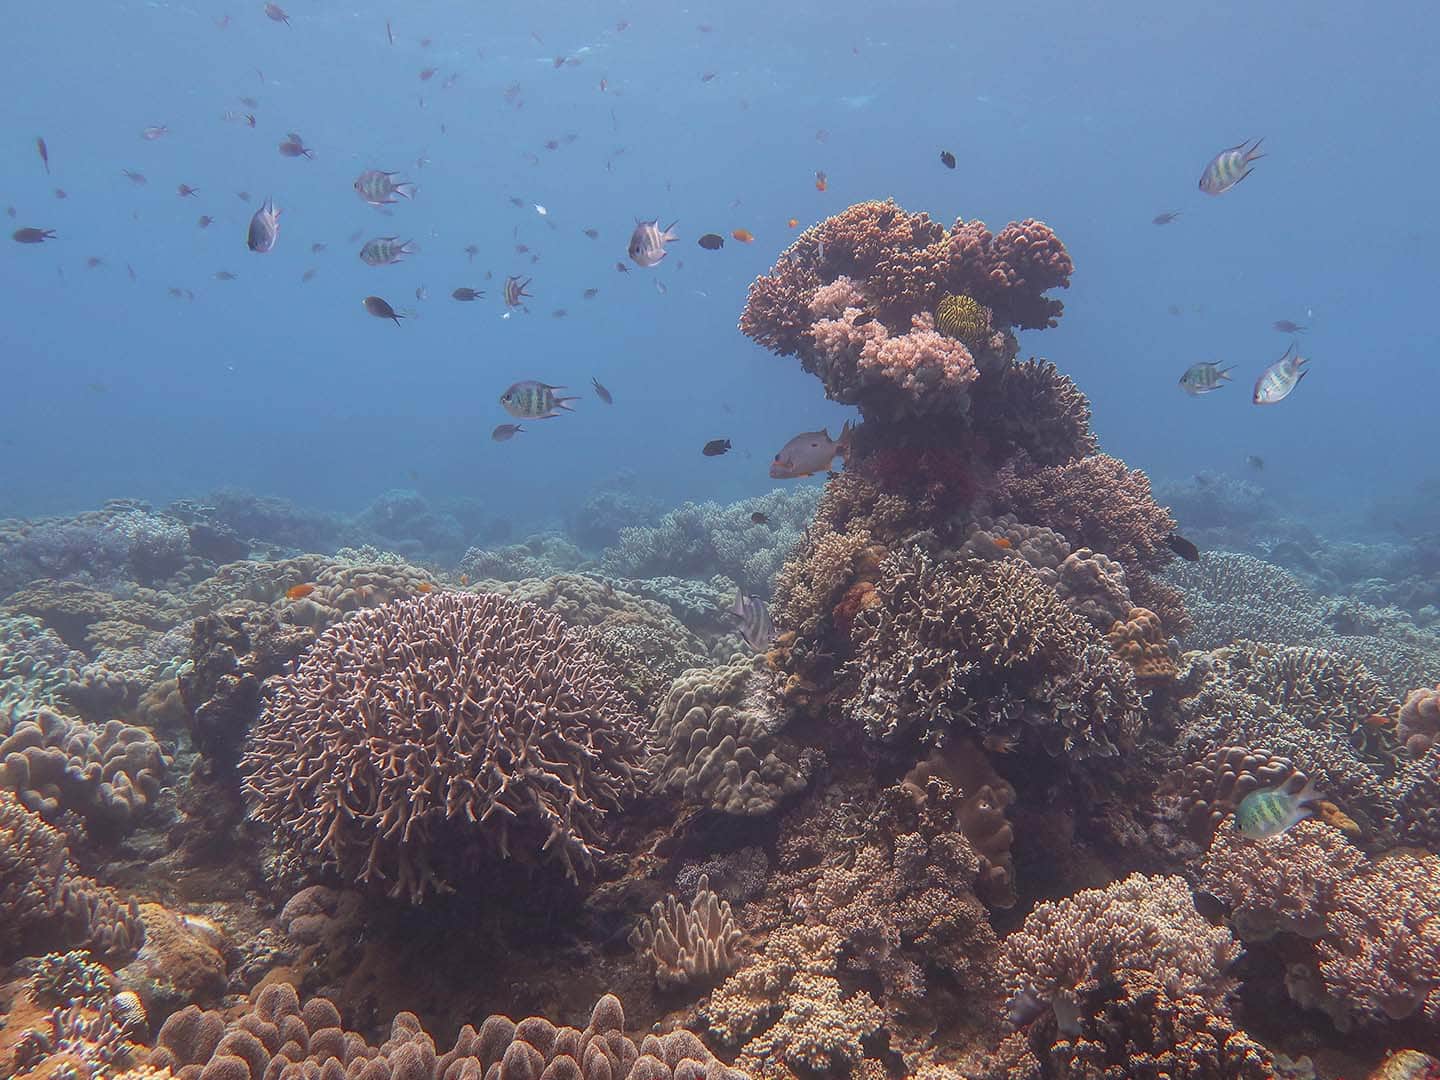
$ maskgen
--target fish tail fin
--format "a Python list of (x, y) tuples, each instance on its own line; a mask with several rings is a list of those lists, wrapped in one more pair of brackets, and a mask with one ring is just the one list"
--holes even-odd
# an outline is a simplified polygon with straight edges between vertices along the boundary
[(392, 188), (393, 192), (408, 200), (413, 198), (416, 191), (416, 185), (412, 182), (403, 182), (398, 184), (394, 184)]
[(671, 241), (678, 240), (678, 235), (673, 232), (675, 227), (678, 223), (678, 218), (666, 226), (662, 233), (662, 239)]
[(1295, 796), (1297, 809), (1313, 813), (1312, 804), (1324, 798), (1317, 789), (1314, 779), (1309, 779), (1301, 790)]
[(579, 400), (579, 395), (571, 395), (567, 396), (557, 396), (553, 399), (555, 408), (566, 411), (575, 411), (567, 403), (575, 400)]
[(1263, 136), (1253, 141), (1255, 142), (1246, 150), (1244, 159), (1247, 163), (1267, 155), (1257, 152), (1264, 139)]
[(850, 455), (852, 450), (853, 436), (855, 430), (853, 421), (847, 420), (844, 424), (836, 442), (837, 453), (848, 467)]
[(1236, 365), (1233, 364), (1224, 368), (1217, 370), (1217, 378), (1226, 381), (1231, 381), (1231, 377), (1229, 373), (1233, 370)]

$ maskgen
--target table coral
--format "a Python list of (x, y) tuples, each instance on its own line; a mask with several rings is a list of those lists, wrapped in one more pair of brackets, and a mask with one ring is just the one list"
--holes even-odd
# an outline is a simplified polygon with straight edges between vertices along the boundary
[(641, 757), (640, 725), (606, 666), (557, 615), (493, 595), (437, 593), (358, 612), (327, 630), (276, 688), (253, 732), (242, 765), (255, 817), (274, 826), (283, 850), (337, 867), (417, 903), (431, 890), (450, 890), (480, 854), (531, 856), (544, 851), (574, 876), (599, 850), (601, 821), (635, 789), (634, 769)]
[(686, 802), (741, 816), (761, 815), (773, 811), (783, 799), (804, 789), (818, 762), (816, 750), (803, 751), (780, 734), (786, 719), (771, 685), (773, 677), (762, 658), (737, 656), (726, 666), (688, 670), (675, 681), (656, 711), (655, 730), (663, 751), (656, 768), (656, 788), (681, 793)]

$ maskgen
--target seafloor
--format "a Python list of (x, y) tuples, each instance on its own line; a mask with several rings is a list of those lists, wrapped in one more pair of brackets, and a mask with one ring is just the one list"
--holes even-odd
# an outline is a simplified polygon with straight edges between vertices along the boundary
[[(807, 231), (752, 288), (740, 328), (861, 410), (846, 463), (826, 480), (727, 505), (656, 506), (622, 477), (547, 534), (516, 538), (486, 500), (390, 492), (351, 518), (228, 490), (158, 508), (125, 499), (73, 517), (0, 522), (0, 1077), (124, 1077), (128, 1080), (800, 1080), (822, 1076), (989, 1080), (1050, 1077), (1420, 1077), (1439, 1073), (1440, 918), (1440, 494), (1393, 509), (1389, 538), (1328, 536), (1269, 496), (1262, 475), (1203, 474), (1166, 492), (1097, 447), (1084, 394), (1054, 364), (1018, 360), (1015, 331), (1054, 325), (1072, 264), (1043, 223), (940, 225), (888, 203), (863, 203)], [(1321, 795), (1311, 817), (1268, 839), (1240, 833), (1233, 812), (1249, 792), (1309, 785)], [(737, 591), (767, 600), (774, 630), (729, 615)], [(1175, 558), (1177, 518), (1201, 558)]]

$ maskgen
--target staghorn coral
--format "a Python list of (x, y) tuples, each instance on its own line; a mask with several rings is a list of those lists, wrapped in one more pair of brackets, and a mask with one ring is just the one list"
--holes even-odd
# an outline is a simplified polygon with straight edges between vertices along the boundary
[(0, 959), (45, 951), (58, 945), (81, 944), (99, 958), (126, 961), (142, 946), (144, 931), (135, 903), (122, 904), (112, 891), (73, 871), (64, 835), (21, 804), (10, 792), (0, 791), (0, 909), (6, 916), (0, 923)]
[(27, 988), (30, 998), (39, 1005), (54, 1006), (78, 1004), (94, 1010), (111, 998), (117, 989), (114, 974), (107, 968), (91, 959), (85, 950), (71, 950), (64, 953), (54, 952), (45, 954), (37, 960)]
[(653, 964), (655, 979), (661, 989), (713, 984), (732, 972), (739, 965), (738, 948), (742, 935), (735, 925), (731, 905), (710, 890), (708, 876), (701, 875), (694, 898), (685, 907), (672, 894), (654, 904), (648, 917), (641, 920), (630, 934), (629, 942), (636, 951), (647, 956)]
[(691, 1032), (681, 1030), (636, 1041), (624, 1033), (625, 1017), (620, 1001), (609, 993), (596, 1002), (585, 1030), (556, 1025), (536, 1015), (517, 1021), (493, 1014), (477, 1027), (462, 1026), (451, 1050), (441, 1053), (414, 1013), (400, 1012), (391, 1023), (388, 1037), (379, 1047), (370, 1045), (357, 1033), (342, 1029), (340, 1011), (327, 999), (313, 996), (302, 1004), (293, 986), (276, 982), (256, 989), (247, 1010), (228, 1022), (222, 1014), (189, 1007), (172, 1015), (162, 1027), (146, 1064), (168, 1070), (179, 1080), (221, 1080), (284, 1076), (351, 1077), (360, 1080), (482, 1080), (484, 1076), (560, 1080), (743, 1080), (744, 1076), (720, 1063)]
[(1424, 687), (1410, 691), (1398, 713), (1397, 738), (1412, 755), (1420, 757), (1430, 750), (1440, 735), (1440, 686), (1433, 688)]
[(1137, 607), (1130, 609), (1123, 620), (1117, 620), (1106, 635), (1107, 642), (1116, 656), (1130, 666), (1134, 673), (1137, 684), (1143, 687), (1152, 687), (1169, 683), (1177, 673), (1177, 665), (1168, 641), (1163, 637), (1159, 618), (1148, 609)]
[(449, 890), (477, 855), (540, 852), (560, 861), (572, 877), (598, 852), (602, 817), (635, 789), (634, 768), (640, 759), (639, 718), (632, 713), (605, 665), (556, 615), (494, 595), (432, 594), (357, 613), (320, 636), (292, 673), (281, 680), (254, 729), (242, 766), (255, 817), (276, 827), (282, 850), (329, 865), (418, 903), (431, 890)]
[(78, 1004), (52, 1010), (42, 1027), (27, 1030), (15, 1044), (14, 1063), (19, 1069), (19, 1075), (49, 1075), (102, 1080), (133, 1063), (133, 1048), (126, 1038), (126, 1020), (107, 1001), (97, 1012)]
[(1242, 949), (1228, 930), (1210, 925), (1195, 909), (1188, 886), (1180, 877), (1150, 877), (1134, 874), (1103, 889), (1083, 890), (1063, 900), (1038, 904), (1019, 929), (1002, 941), (998, 972), (1011, 996), (1011, 1019), (1022, 1024), (1049, 1013), (1062, 1039), (1096, 1032), (1109, 1002), (1121, 1002), (1125, 1013), (1138, 1014), (1142, 1026), (1148, 1013), (1161, 1023), (1192, 1011), (1222, 1019), (1228, 1017), (1226, 998), (1236, 981), (1226, 972)]
[(1317, 597), (1297, 578), (1280, 568), (1252, 556), (1233, 552), (1205, 552), (1198, 563), (1176, 561), (1166, 568), (1165, 579), (1183, 589), (1193, 626), (1183, 637), (1186, 648), (1213, 650), (1243, 639), (1289, 644), (1308, 644), (1329, 634)]
[(777, 702), (766, 662), (762, 657), (735, 656), (726, 666), (689, 670), (677, 678), (656, 711), (655, 732), (661, 746), (661, 759), (655, 767), (656, 789), (681, 792), (686, 802), (737, 815), (752, 816), (771, 813), (784, 798), (803, 790), (818, 764), (818, 751), (800, 748), (781, 734), (786, 719)]
[(1302, 821), (1284, 833), (1262, 842), (1250, 840), (1231, 828), (1218, 830), (1201, 869), (1202, 884), (1231, 907), (1234, 926), (1248, 940), (1285, 932), (1309, 944), (1303, 968), (1287, 972), (1286, 984), (1297, 1001), (1324, 1009), (1343, 1031), (1355, 1025), (1423, 1016), (1430, 1025), (1440, 1022), (1440, 855), (1399, 850), (1371, 859), (1352, 846), (1340, 831), (1317, 821)]
[(820, 925), (782, 927), (771, 934), (760, 954), (713, 992), (703, 1012), (711, 1033), (740, 1049), (736, 1067), (760, 1075), (772, 1075), (782, 1066), (801, 1074), (806, 1070), (846, 1069), (864, 1057), (861, 1041), (880, 1027), (885, 1017), (868, 993), (858, 990), (846, 997), (836, 976), (842, 941), (836, 930)]
[[(858, 203), (805, 231), (751, 287), (739, 327), (744, 334), (780, 355), (799, 355), (804, 369), (820, 376), (831, 399), (861, 404), (862, 410), (896, 417), (911, 409), (962, 413), (967, 400), (964, 384), (974, 380), (977, 356), (981, 370), (1008, 362), (1016, 350), (1010, 327), (1053, 327), (1063, 305), (1042, 295), (1049, 289), (1068, 286), (1072, 265), (1063, 246), (1047, 226), (1032, 220), (1011, 224), (995, 236), (979, 221), (959, 221), (949, 230), (922, 214), (908, 214), (892, 202)], [(932, 310), (947, 296), (967, 298), (965, 328), (974, 332), (970, 341), (948, 338), (955, 349), (945, 349), (925, 335), (934, 335)], [(902, 348), (891, 344), (918, 335), (918, 339)]]
[(170, 762), (149, 732), (113, 719), (99, 729), (43, 706), (29, 710), (22, 708), (23, 703), (14, 701), (0, 712), (0, 789), (12, 791), (26, 806), (52, 821), (59, 821), (65, 813), (78, 815), (90, 830), (101, 834), (123, 832), (134, 826), (157, 797)]
[(965, 565), (936, 559), (914, 548), (886, 558), (879, 577), (880, 604), (862, 613), (856, 621), (855, 657), (845, 668), (855, 687), (842, 706), (847, 719), (863, 725), (873, 737), (889, 740), (918, 729), (925, 739), (943, 739), (947, 730), (1022, 739), (1032, 735), (1052, 754), (1076, 757), (1114, 755), (1138, 733), (1143, 718), (1132, 672), (1113, 657), (1097, 631), (1069, 609), (1026, 563), (1014, 560)]

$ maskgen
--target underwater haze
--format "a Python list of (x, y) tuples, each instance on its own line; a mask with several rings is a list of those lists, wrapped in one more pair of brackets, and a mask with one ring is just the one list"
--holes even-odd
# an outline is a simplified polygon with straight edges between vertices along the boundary
[[(1052, 357), (1087, 390), (1104, 447), (1159, 477), (1242, 470), (1247, 453), (1264, 456), (1268, 487), (1333, 509), (1412, 489), (1433, 459), (1434, 335), (1423, 314), (1437, 263), (1429, 200), (1440, 97), (1426, 12), (1412, 5), (835, 5), (347, 4), (293, 0), (287, 26), (251, 2), (33, 6), (12, 22), (1, 188), (15, 227), (54, 228), (56, 239), (5, 251), (0, 515), (70, 512), (119, 495), (161, 502), (231, 486), (349, 513), (391, 487), (485, 499), (522, 523), (556, 518), (623, 469), (664, 500), (738, 497), (770, 488), (765, 465), (792, 433), (844, 422), (794, 364), (769, 356), (734, 329), (747, 286), (803, 228), (855, 201), (887, 197), (939, 220), (1042, 218), (1063, 236), (1078, 266), (1058, 329), (1022, 335), (1021, 353)], [(567, 385), (583, 395), (573, 414), (534, 424), (509, 443), (492, 442), (502, 391), (522, 378)], [(1248, 388), (1289, 342), (1271, 323), (1300, 322), (1315, 374), (1281, 407), (1252, 407)], [(1196, 189), (1201, 168), (1218, 148), (1264, 136), (1254, 176), (1217, 199)], [(678, 220), (679, 239), (653, 270), (625, 257), (635, 219)], [(379, 212), (355, 195), (355, 176), (373, 167), (416, 183), (417, 196)], [(1236, 365), (1234, 386), (1195, 400), (1176, 390), (1179, 374), (1202, 359)], [(260, 256), (244, 246), (249, 217), (267, 196), (283, 211), (276, 250)], [(362, 240), (390, 234), (420, 248), (400, 265), (370, 267), (356, 257)], [(360, 300), (374, 293), (410, 316), (397, 325), (368, 316)], [(503, 306), (504, 280), (531, 278), (528, 311)], [(276, 144), (297, 131), (315, 158), (280, 156)], [(702, 443), (731, 438), (728, 457), (702, 459)], [(609, 409), (588, 391), (594, 376), (615, 394)], [(449, 298), (467, 285), (487, 292), (473, 304)], [(695, 246), (710, 231), (727, 238), (719, 252)], [(36, 135), (48, 142), (49, 176), (34, 150)]]

